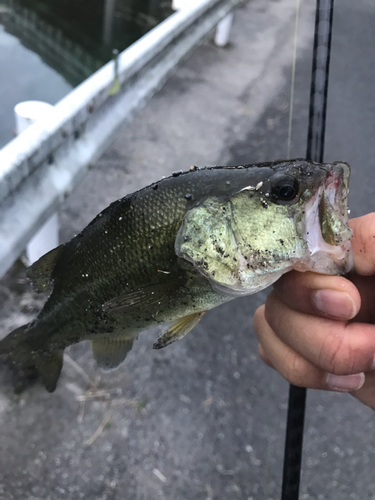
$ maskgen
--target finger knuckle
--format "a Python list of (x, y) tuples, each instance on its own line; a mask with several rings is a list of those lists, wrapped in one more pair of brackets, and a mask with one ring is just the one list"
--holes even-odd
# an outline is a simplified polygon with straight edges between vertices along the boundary
[(306, 368), (304, 360), (296, 353), (294, 353), (289, 355), (287, 360), (285, 360), (284, 368), (285, 367), (284, 373), (282, 373), (283, 376), (290, 384), (298, 386), (305, 386), (304, 381), (306, 377)]
[(320, 367), (329, 372), (338, 375), (343, 375), (353, 373), (356, 371), (357, 360), (357, 356), (355, 351), (351, 349), (349, 345), (347, 345), (343, 336), (334, 335), (328, 337), (322, 346), (319, 355), (318, 363)]

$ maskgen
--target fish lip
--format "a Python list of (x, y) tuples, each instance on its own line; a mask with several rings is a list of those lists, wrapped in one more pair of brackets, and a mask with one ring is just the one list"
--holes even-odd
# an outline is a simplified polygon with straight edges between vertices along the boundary
[(331, 165), (331, 169), (327, 171), (326, 177), (324, 185), (324, 190), (331, 204), (334, 209), (339, 209), (347, 220), (347, 197), (349, 192), (350, 168), (350, 164), (343, 162), (335, 162)]
[[(327, 268), (337, 274), (344, 274), (350, 271), (353, 266), (353, 260), (350, 240), (352, 236), (352, 232), (348, 224), (347, 196), (349, 191), (348, 187), (350, 178), (350, 165), (344, 162), (336, 162), (332, 164), (321, 167), (327, 173), (321, 185), (317, 191), (309, 200), (306, 205), (305, 209), (304, 232), (303, 236), (308, 246), (310, 253), (310, 261), (313, 265), (313, 271), (323, 273), (327, 273)], [(319, 215), (319, 209), (323, 207), (332, 211), (334, 215), (340, 222), (343, 228), (343, 239), (339, 244), (333, 245), (324, 240), (321, 223)], [(299, 264), (297, 263), (294, 268), (301, 271), (306, 270), (306, 263)]]

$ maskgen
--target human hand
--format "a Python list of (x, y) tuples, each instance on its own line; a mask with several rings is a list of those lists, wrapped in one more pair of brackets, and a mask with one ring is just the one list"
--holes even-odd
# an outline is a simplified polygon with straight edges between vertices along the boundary
[(309, 272), (301, 273), (294, 271), (286, 274), (274, 284), (274, 289), (267, 298), (266, 304), (257, 309), (254, 318), (254, 328), (260, 342), (259, 347), (260, 356), (265, 363), (276, 370), (290, 383), (302, 387), (351, 393), (363, 403), (375, 410), (375, 212), (349, 221), (354, 234), (352, 241), (354, 261), (354, 270), (348, 275), (348, 279), (338, 276), (323, 275)]

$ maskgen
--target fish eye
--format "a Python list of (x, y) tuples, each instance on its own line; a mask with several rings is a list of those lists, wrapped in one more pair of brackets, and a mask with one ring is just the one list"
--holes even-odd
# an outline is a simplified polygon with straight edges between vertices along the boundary
[(274, 182), (271, 188), (272, 197), (277, 200), (283, 201), (287, 202), (293, 200), (298, 193), (299, 188), (298, 181), (294, 177), (289, 175), (285, 175)]

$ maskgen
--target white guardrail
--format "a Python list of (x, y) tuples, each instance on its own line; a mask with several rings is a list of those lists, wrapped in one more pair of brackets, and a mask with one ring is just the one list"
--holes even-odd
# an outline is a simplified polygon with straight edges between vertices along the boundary
[(116, 130), (123, 123), (130, 120), (134, 112), (142, 106), (149, 97), (158, 90), (179, 63), (241, 0), (203, 0), (174, 14), (119, 55), (118, 62), (118, 77), (122, 87), (116, 95), (110, 95), (109, 91), (114, 81), (114, 63), (110, 62), (86, 80), (58, 103), (48, 120), (39, 120), (0, 150), (0, 277), (4, 274), (24, 250), (29, 241), (58, 208), (59, 204), (108, 146), (114, 137)]

